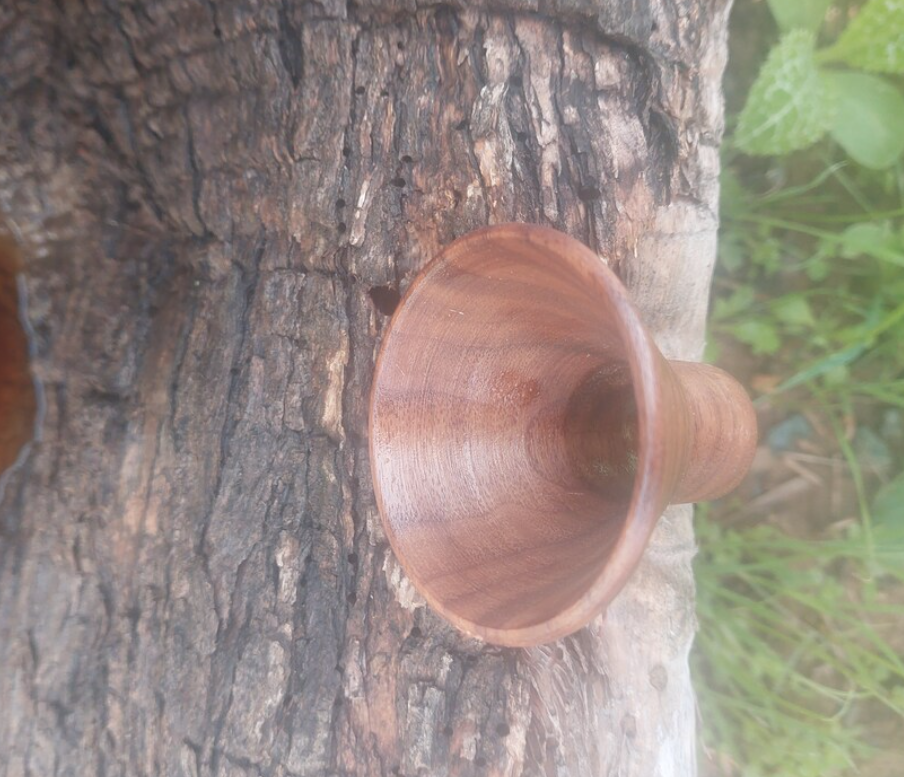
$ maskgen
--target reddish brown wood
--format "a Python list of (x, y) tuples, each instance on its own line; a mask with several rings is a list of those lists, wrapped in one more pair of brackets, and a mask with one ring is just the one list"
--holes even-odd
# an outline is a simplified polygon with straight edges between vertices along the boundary
[(19, 319), (19, 304), (17, 284), (18, 258), (12, 241), (0, 233), (0, 477), (17, 459), (22, 449), (32, 437), (37, 406), (34, 388), (28, 367), (28, 346), (25, 334)]
[(749, 398), (734, 379), (712, 366), (666, 361), (647, 333), (618, 279), (592, 250), (561, 232), (533, 225), (508, 224), (475, 231), (454, 242), (417, 277), (394, 316), (381, 347), (371, 397), (370, 438), (373, 479), (384, 526), (402, 566), (432, 606), (462, 630), (497, 644), (529, 647), (580, 629), (616, 595), (638, 562), (658, 518), (668, 503), (717, 497), (734, 487), (749, 467), (756, 443), (756, 424)]

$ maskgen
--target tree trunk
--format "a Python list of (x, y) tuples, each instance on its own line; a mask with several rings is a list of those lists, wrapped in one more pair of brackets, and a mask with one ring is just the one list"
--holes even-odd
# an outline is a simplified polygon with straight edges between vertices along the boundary
[(553, 225), (598, 249), (624, 279), (667, 357), (699, 358), (714, 250), (727, 0), (486, 0), (482, 2), (229, 0), (140, 2), (15, 0), (0, 11), (0, 206), (20, 244), (43, 408), (39, 440), (6, 482), (0, 503), (0, 770), (8, 775), (433, 775), (686, 776), (695, 773), (694, 705), (686, 658), (694, 633), (691, 510), (669, 509), (638, 572), (607, 614), (573, 637), (530, 651), (497, 649), (460, 635), (425, 607), (390, 553), (374, 503), (367, 454), (367, 398), (377, 345), (394, 304), (418, 269), (452, 239), (485, 224), (520, 220)]

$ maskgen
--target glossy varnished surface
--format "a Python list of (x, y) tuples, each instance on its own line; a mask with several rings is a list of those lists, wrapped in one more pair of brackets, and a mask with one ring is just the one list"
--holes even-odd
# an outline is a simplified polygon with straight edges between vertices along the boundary
[(630, 574), (658, 517), (688, 467), (696, 418), (689, 410), (682, 387), (643, 329), (621, 286), (602, 261), (585, 246), (553, 230), (527, 225), (504, 225), (474, 232), (452, 244), (418, 277), (397, 312), (384, 339), (374, 380), (371, 409), (371, 463), (381, 514), (394, 549), (406, 571), (431, 604), (460, 628), (500, 644), (525, 645), (546, 641), (578, 629), (607, 603)]
[(28, 366), (28, 342), (19, 318), (19, 302), (16, 277), (18, 270), (18, 257), (12, 241), (0, 234), (0, 475), (15, 462), (23, 448), (32, 439), (37, 405), (35, 392)]

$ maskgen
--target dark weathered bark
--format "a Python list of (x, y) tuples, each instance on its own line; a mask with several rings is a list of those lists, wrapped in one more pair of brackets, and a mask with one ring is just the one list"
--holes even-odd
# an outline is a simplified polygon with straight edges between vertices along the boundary
[(699, 357), (714, 244), (726, 8), (724, 0), (506, 0), (438, 5), (418, 0), (301, 3), (258, 0), (128, 2), (15, 0), (0, 10), (0, 207), (21, 243), (45, 409), (41, 440), (8, 480), (0, 507), (0, 770), (6, 774), (527, 775), (690, 775), (694, 769), (694, 709), (686, 659), (694, 627), (690, 510), (674, 509), (664, 518), (641, 568), (605, 617), (572, 638), (532, 651), (493, 649), (456, 633), (425, 608), (391, 556), (375, 510), (366, 450), (366, 401), (376, 347), (394, 295), (441, 246), (476, 226), (513, 219), (554, 225), (596, 247), (618, 267), (668, 356)]

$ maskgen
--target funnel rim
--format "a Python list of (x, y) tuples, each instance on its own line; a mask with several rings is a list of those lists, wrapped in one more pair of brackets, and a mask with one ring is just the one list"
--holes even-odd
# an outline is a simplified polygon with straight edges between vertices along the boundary
[[(668, 501), (665, 495), (666, 486), (655, 474), (663, 469), (666, 453), (655, 432), (660, 425), (663, 358), (649, 336), (619, 279), (602, 258), (578, 240), (551, 228), (534, 224), (504, 223), (475, 230), (451, 242), (421, 269), (405, 293), (384, 332), (377, 356), (370, 390), (368, 423), (370, 464), (376, 503), (383, 527), (396, 558), (415, 587), (431, 607), (460, 630), (494, 644), (511, 647), (528, 647), (553, 641), (577, 631), (599, 615), (621, 590), (640, 560), (652, 532)], [(386, 512), (375, 453), (375, 403), (387, 344), (407, 302), (422, 284), (455, 253), (470, 243), (497, 241), (521, 241), (546, 250), (582, 276), (597, 290), (616, 313), (615, 324), (629, 364), (638, 414), (638, 462), (629, 505), (618, 536), (602, 568), (596, 573), (587, 589), (572, 603), (551, 617), (529, 626), (502, 628), (485, 625), (463, 616), (439, 600), (427, 586), (422, 585), (399, 540)]]

